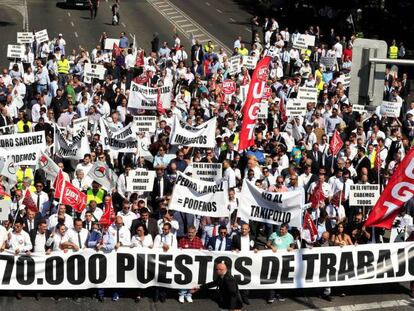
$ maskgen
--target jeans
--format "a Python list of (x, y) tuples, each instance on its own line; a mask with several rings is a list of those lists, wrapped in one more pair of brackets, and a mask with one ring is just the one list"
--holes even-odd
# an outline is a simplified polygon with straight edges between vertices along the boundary
[(179, 296), (190, 297), (192, 297), (192, 295), (189, 289), (179, 289), (178, 292)]

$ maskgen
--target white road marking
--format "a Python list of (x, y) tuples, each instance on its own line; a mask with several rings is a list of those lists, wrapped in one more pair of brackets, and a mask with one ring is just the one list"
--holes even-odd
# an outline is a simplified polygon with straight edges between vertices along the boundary
[(174, 21), (178, 23), (182, 22), (187, 21), (186, 19), (182, 19), (180, 20), (176, 20)]
[(181, 24), (178, 26), (183, 27), (194, 27), (194, 25), (190, 24)]
[(70, 12), (67, 12), (67, 14), (70, 18), (71, 15)]
[(223, 13), (221, 10), (217, 9), (216, 10), (217, 12), (221, 14)]
[(75, 26), (72, 20), (70, 23), (73, 28)]
[[(174, 15), (172, 16), (168, 16), (166, 17), (173, 19), (180, 18), (183, 16), (179, 15)], [(165, 14), (168, 15), (168, 13)], [(174, 13), (176, 13), (175, 11)]]
[(249, 28), (245, 27), (245, 30), (251, 33), (252, 32)]
[(76, 31), (75, 30), (74, 34), (77, 39), (78, 37), (78, 35)]
[(205, 2), (206, 5), (209, 6), (210, 6), (210, 3), (209, 2)]
[(121, 25), (125, 28), (126, 28), (126, 24), (122, 22), (121, 21)]
[(309, 311), (313, 310), (324, 311), (359, 311), (377, 309), (377, 310), (387, 308), (392, 308), (395, 310), (400, 306), (410, 306), (411, 302), (408, 300), (401, 299), (403, 300), (384, 301), (382, 302), (376, 302), (360, 304), (349, 305), (330, 307), (313, 309), (309, 309), (299, 310), (302, 311)]
[(232, 22), (236, 22), (237, 21), (232, 18), (230, 18), (228, 19)]
[(167, 4), (161, 4), (163, 5), (158, 5), (159, 8), (165, 8), (170, 6)]
[(175, 11), (173, 8), (169, 7), (161, 10), (165, 11), (163, 12), (171, 11)]

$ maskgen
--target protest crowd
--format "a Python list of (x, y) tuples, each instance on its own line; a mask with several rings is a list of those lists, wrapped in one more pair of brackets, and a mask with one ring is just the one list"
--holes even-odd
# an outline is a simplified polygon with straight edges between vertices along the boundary
[[(235, 37), (232, 55), (210, 41), (201, 43), (194, 39), (190, 48), (182, 46), (179, 35), (161, 39), (155, 32), (149, 52), (140, 49), (134, 37), (122, 32), (118, 38), (111, 38), (103, 32), (94, 50), (72, 49), (61, 33), (54, 39), (40, 39), (34, 34), (21, 60), (12, 62), (10, 69), (3, 68), (0, 78), (0, 94), (1, 204), (7, 214), (0, 229), (0, 250), (20, 255), (78, 252), (88, 248), (103, 252), (113, 252), (126, 248), (159, 249), (167, 253), (174, 249), (201, 249), (226, 252), (296, 251), (303, 248), (327, 247), (392, 242), (384, 228), (364, 225), (375, 203), (356, 204), (352, 195), (362, 189), (375, 189), (369, 193), (382, 193), (410, 150), (414, 136), (414, 102), (407, 102), (410, 90), (407, 74), (388, 68), (384, 79), (384, 98), (387, 108), (370, 112), (348, 100), (354, 36), (347, 38), (331, 29), (324, 32), (317, 26), (291, 32), (274, 18), (262, 20), (255, 16), (251, 21), (252, 38)], [(414, 203), (411, 194), (393, 222), (393, 227), (404, 231), (399, 241), (410, 241), (413, 223)], [(151, 289), (134, 289), (133, 297), (138, 303), (145, 294), (164, 302), (168, 292), (163, 286)], [(98, 290), (93, 293), (101, 302), (108, 293), (115, 302), (126, 292), (116, 288), (109, 291)], [(285, 300), (276, 284), (274, 289), (264, 291), (263, 297), (270, 303)], [(180, 289), (171, 294), (181, 302), (192, 302), (195, 290)], [(390, 48), (390, 58), (404, 57), (394, 41)], [(331, 302), (331, 288), (323, 287), (316, 293)], [(249, 304), (249, 290), (240, 290), (241, 302)], [(254, 109), (245, 106), (252, 96), (257, 100)], [(244, 120), (256, 117), (251, 128)], [(265, 82), (251, 91), (257, 79)], [(334, 294), (346, 295), (340, 287)], [(26, 292), (16, 292), (19, 299)]]

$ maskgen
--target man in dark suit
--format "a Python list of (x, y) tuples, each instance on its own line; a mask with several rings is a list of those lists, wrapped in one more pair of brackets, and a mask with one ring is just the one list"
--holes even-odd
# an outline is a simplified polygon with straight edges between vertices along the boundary
[(362, 174), (362, 170), (364, 167), (369, 171), (371, 167), (371, 163), (365, 153), (365, 148), (363, 147), (358, 147), (358, 150), (356, 160), (353, 161), (355, 161), (354, 166), (358, 176), (358, 178), (360, 178)]
[(164, 168), (160, 167), (156, 167), (156, 178), (154, 182), (153, 189), (151, 194), (151, 198), (153, 210), (154, 213), (157, 210), (159, 201), (166, 195), (172, 193), (173, 185), (164, 173)]
[(236, 158), (235, 157), (239, 155), (239, 153), (235, 150), (234, 149), (234, 144), (230, 142), (228, 144), (228, 149), (224, 151), (221, 152), (219, 156), (219, 163), (221, 163), (225, 160), (229, 160), (232, 161)]
[(40, 213), (36, 213), (36, 212), (32, 210), (27, 208), (27, 210), (26, 214), (23, 218), (24, 227), (22, 228), (28, 233), (30, 233), (30, 231), (37, 228), (39, 222), (42, 218)]
[(90, 233), (92, 230), (94, 218), (93, 220), (93, 213), (91, 211), (87, 211), (86, 213), (85, 211), (85, 219), (82, 224), (83, 228), (87, 229)]
[[(217, 288), (215, 300), (218, 304), (220, 309), (224, 309), (233, 310), (241, 309), (243, 304), (240, 293), (238, 287), (237, 282), (233, 276), (228, 272), (226, 264), (222, 263), (217, 263), (216, 268), (217, 278), (213, 281), (202, 285), (200, 288), (202, 290), (208, 289), (213, 287)], [(193, 289), (192, 293), (196, 292), (199, 289)]]
[[(250, 227), (248, 223), (244, 223), (241, 227), (241, 231), (240, 233), (233, 236), (232, 243), (232, 250), (236, 251), (237, 252), (241, 251), (244, 252), (249, 251), (253, 251), (251, 250), (257, 251), (255, 240), (255, 237), (252, 235), (250, 235)], [(249, 294), (249, 290), (240, 290), (240, 292), (242, 299), (243, 303), (250, 305), (249, 299), (248, 298)]]
[(191, 60), (192, 62), (196, 61), (198, 65), (202, 65), (201, 64), (203, 60), (204, 54), (201, 45), (200, 46), (197, 42), (196, 44), (192, 46), (191, 51)]
[(311, 170), (312, 174), (317, 174), (319, 170), (320, 167), (322, 167), (323, 162), (323, 155), (321, 151), (320, 152), (318, 143), (314, 143), (311, 151), (308, 151), (308, 159), (309, 157), (312, 161)]
[(7, 109), (4, 107), (0, 109), (0, 127), (6, 126), (11, 124), (12, 123), (10, 118), (7, 115)]
[(131, 228), (130, 228), (132, 235), (136, 234), (136, 230), (139, 224), (140, 225), (141, 224), (145, 226), (148, 231), (148, 233), (152, 236), (153, 240), (154, 240), (156, 236), (159, 232), (158, 231), (157, 221), (155, 219), (151, 218), (150, 217), (150, 213), (148, 209), (146, 208), (142, 208), (140, 212), (140, 218), (132, 221)]
[(217, 251), (231, 251), (232, 249), (232, 243), (231, 239), (227, 236), (227, 230), (226, 226), (223, 225), (219, 227), (219, 235), (214, 237), (210, 238), (207, 244), (207, 249)]
[(45, 252), (48, 254), (52, 251), (53, 247), (53, 235), (51, 238), (51, 233), (52, 232), (47, 229), (47, 224), (46, 220), (42, 219), (38, 222), (37, 228), (32, 229), (29, 233), (29, 234), (33, 248), (32, 247), (32, 252), (44, 253)]

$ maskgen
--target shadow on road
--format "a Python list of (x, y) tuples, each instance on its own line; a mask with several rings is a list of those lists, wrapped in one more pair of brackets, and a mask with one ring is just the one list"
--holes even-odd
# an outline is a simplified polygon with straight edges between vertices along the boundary
[(14, 25), (15, 25), (17, 24), (13, 22), (1, 21), (0, 22), (0, 27), (4, 27)]
[(56, 7), (62, 9), (81, 10), (89, 10), (88, 7), (81, 7), (67, 4), (63, 2), (58, 2), (57, 4), (56, 2)]

